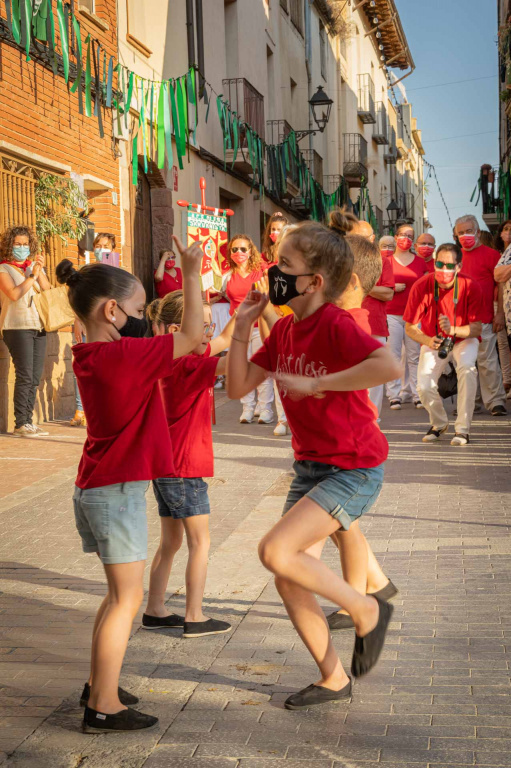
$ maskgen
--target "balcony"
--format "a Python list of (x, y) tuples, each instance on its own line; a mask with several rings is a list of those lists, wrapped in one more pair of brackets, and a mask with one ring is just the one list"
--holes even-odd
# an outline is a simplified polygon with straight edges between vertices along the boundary
[(330, 174), (328, 175), (324, 175), (323, 180), (323, 188), (327, 194), (331, 194), (335, 192), (341, 184), (343, 179), (342, 175), (338, 174)]
[(369, 74), (360, 74), (357, 76), (358, 96), (358, 118), (365, 124), (372, 124), (376, 123), (375, 101), (375, 93), (374, 82)]
[(377, 234), (381, 236), (383, 232), (384, 227), (384, 223), (383, 212), (378, 206), (374, 205), (373, 208), (374, 213), (377, 224), (377, 230), (378, 230)]
[(363, 178), (367, 179), (368, 174), (367, 167), (367, 142), (364, 137), (357, 133), (344, 134), (344, 157), (343, 174), (347, 182), (350, 187), (360, 187)]
[(415, 219), (415, 196), (411, 193), (402, 193), (399, 200), (400, 209), (400, 218), (405, 219), (408, 223), (413, 223)]
[[(264, 137), (264, 97), (244, 78), (234, 78), (222, 80), (223, 92), (233, 111), (237, 113), (238, 117), (245, 122), (262, 137)], [(234, 166), (237, 170), (246, 173), (253, 172), (247, 153), (242, 151), (237, 157)], [(226, 165), (232, 165), (234, 155), (233, 150), (226, 150)], [(242, 131), (239, 138), (241, 150), (247, 149), (246, 136)]]
[[(292, 126), (285, 120), (272, 120), (266, 121), (266, 130), (267, 142), (270, 147), (274, 145), (281, 144), (293, 130)], [(300, 181), (298, 168), (294, 158), (289, 151), (289, 161), (290, 165), (287, 171), (286, 182), (287, 191), (283, 196), (289, 199), (293, 199), (300, 194)], [(268, 174), (278, 175), (280, 172), (280, 165), (276, 169), (268, 168)], [(267, 162), (269, 156), (267, 153)]]
[(386, 108), (384, 102), (376, 102), (376, 122), (373, 131), (373, 141), (379, 145), (384, 145), (388, 144), (388, 121)]
[(388, 139), (388, 145), (385, 151), (384, 155), (384, 159), (387, 164), (396, 164), (397, 158), (397, 149), (396, 145), (397, 141), (396, 135), (396, 131), (393, 126), (388, 125), (387, 131)]
[(307, 166), (313, 177), (321, 186), (323, 182), (323, 159), (315, 150), (305, 149), (302, 153)]
[(292, 126), (284, 119), (278, 120), (270, 120), (266, 121), (266, 129), (267, 143), (271, 145), (282, 143), (293, 130)]

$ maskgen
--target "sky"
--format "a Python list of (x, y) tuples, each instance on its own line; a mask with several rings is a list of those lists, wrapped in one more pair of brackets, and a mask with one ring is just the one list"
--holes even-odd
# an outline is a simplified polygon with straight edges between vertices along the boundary
[[(481, 204), (469, 201), (478, 179), (480, 166), (485, 162), (497, 166), (499, 159), (498, 129), (497, 26), (497, 0), (395, 0), (416, 67), (415, 72), (403, 82), (422, 136), (426, 160), (435, 166), (438, 178), (452, 221), (467, 213), (476, 214), (483, 229)], [(427, 196), (428, 214), (437, 243), (452, 241), (452, 230), (434, 179), (430, 177), (427, 184), (429, 191)], [(453, 85), (439, 86), (461, 80), (470, 81)]]

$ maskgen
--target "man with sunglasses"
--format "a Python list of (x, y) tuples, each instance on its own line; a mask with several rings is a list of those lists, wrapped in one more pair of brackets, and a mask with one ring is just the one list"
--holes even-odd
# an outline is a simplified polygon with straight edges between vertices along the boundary
[[(448, 430), (449, 420), (438, 390), (438, 379), (452, 360), (456, 367), (458, 382), (458, 397), (455, 433), (450, 445), (461, 446), (468, 444), (477, 388), (477, 372), (476, 365), (481, 331), (482, 293), (477, 283), (461, 274), (462, 251), (458, 245), (447, 243), (438, 247), (433, 273), (426, 275), (417, 281), (412, 288), (403, 317), (406, 323), (405, 330), (409, 337), (421, 344), (417, 390), (430, 419), (430, 427), (422, 442), (429, 443), (436, 442)], [(453, 343), (445, 349), (446, 339), (451, 339)]]

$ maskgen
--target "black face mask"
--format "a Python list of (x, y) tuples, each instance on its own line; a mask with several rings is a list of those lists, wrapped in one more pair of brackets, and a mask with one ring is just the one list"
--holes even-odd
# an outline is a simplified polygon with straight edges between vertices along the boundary
[(116, 328), (121, 336), (122, 337), (127, 337), (140, 338), (145, 337), (148, 331), (148, 324), (146, 318), (138, 318), (128, 315), (120, 305), (117, 306), (127, 316), (127, 323), (120, 329)]
[(302, 296), (308, 291), (306, 290), (300, 293), (297, 289), (296, 285), (298, 277), (307, 276), (312, 276), (316, 273), (307, 273), (298, 275), (286, 274), (276, 265), (268, 269), (269, 287), (269, 294), (270, 302), (276, 306), (286, 305), (293, 299), (297, 297)]

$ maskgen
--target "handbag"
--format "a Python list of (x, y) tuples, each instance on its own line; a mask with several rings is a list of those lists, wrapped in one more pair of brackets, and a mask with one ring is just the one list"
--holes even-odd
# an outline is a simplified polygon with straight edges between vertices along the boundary
[(72, 325), (75, 321), (75, 315), (69, 303), (68, 296), (68, 291), (66, 286), (59, 286), (42, 292), (37, 285), (37, 291), (32, 298), (44, 328), (48, 332), (56, 331), (66, 326)]
[(454, 366), (451, 361), (449, 364), (450, 369), (439, 377), (437, 385), (438, 389), (438, 392), (443, 399), (452, 398), (458, 393), (457, 382), (457, 374)]

